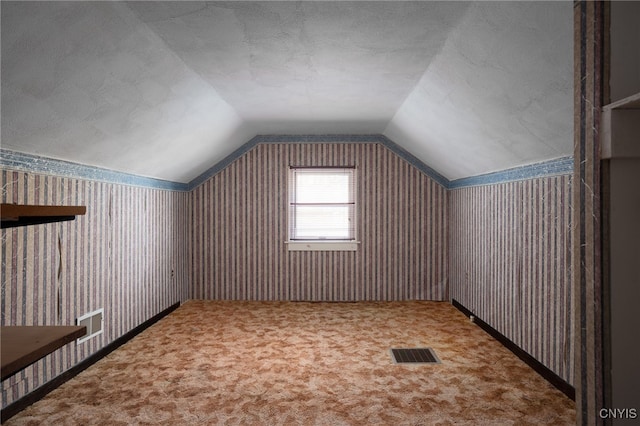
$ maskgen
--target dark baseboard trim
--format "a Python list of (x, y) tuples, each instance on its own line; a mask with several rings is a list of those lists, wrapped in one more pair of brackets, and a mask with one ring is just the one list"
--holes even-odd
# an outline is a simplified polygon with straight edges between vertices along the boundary
[(506, 347), (550, 383), (575, 402), (575, 388), (555, 373), (517, 345), (490, 325), (478, 317), (472, 312), (454, 299), (452, 299), (452, 305), (462, 312), (466, 317), (474, 316), (474, 322), (482, 329)]
[(161, 312), (115, 340), (85, 359), (68, 370), (62, 373), (18, 400), (1, 410), (0, 418), (0, 422), (4, 422), (29, 406), (43, 398), (49, 393), (71, 379), (115, 350), (172, 312), (180, 306), (180, 302), (177, 302)]

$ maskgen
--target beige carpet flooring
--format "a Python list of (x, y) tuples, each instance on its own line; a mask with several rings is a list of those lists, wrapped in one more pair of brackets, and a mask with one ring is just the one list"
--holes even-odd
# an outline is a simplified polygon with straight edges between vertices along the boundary
[[(575, 404), (449, 304), (436, 302), (342, 303), (188, 301), (171, 314), (93, 366), (9, 420), (5, 425), (153, 425), (450, 425), (575, 425)], [(389, 350), (393, 347), (431, 347), (442, 363), (417, 365), (393, 364)]]

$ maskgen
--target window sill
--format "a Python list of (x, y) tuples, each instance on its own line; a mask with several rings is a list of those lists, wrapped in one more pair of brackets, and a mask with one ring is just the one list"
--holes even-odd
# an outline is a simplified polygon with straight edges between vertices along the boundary
[(359, 242), (355, 241), (286, 241), (288, 251), (356, 251)]

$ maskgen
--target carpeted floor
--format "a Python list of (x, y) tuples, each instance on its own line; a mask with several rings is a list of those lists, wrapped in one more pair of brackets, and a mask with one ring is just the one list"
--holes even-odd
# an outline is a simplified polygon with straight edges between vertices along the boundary
[[(277, 425), (476, 425), (575, 424), (575, 404), (449, 304), (436, 302), (339, 303), (188, 301), (171, 314), (113, 353), (8, 421), (5, 425), (82, 424), (128, 425), (139, 424), (204, 425), (208, 424)], [(393, 347), (431, 347), (442, 362), (438, 364), (393, 364), (388, 350)]]

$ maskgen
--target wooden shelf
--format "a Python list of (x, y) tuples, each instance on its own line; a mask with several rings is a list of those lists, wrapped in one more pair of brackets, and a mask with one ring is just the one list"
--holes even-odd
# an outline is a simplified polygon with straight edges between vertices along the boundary
[(640, 158), (640, 145), (638, 142), (638, 135), (640, 135), (640, 92), (628, 97), (610, 104), (603, 107), (601, 115), (601, 128), (600, 132), (601, 152), (601, 159)]
[(640, 158), (640, 143), (638, 143), (638, 135), (640, 135), (640, 92), (636, 94), (604, 106), (602, 109), (600, 124), (600, 157), (604, 160), (627, 158)]
[(4, 326), (0, 328), (1, 340), (1, 381), (42, 358), (48, 354), (82, 336), (86, 333), (86, 326)]
[(6, 228), (47, 223), (74, 220), (76, 215), (84, 215), (86, 212), (86, 206), (47, 206), (29, 205), (1, 204), (0, 208), (1, 222), (1, 228)]
[[(1, 346), (1, 379), (2, 381), (59, 348), (84, 335), (86, 331), (86, 326), (4, 326), (0, 328)], [(0, 208), (1, 228), (7, 228), (72, 220), (78, 215), (84, 215), (86, 211), (86, 206), (53, 206), (1, 204)]]
[(607, 105), (603, 107), (604, 110), (623, 109), (640, 109), (640, 93), (635, 94)]

